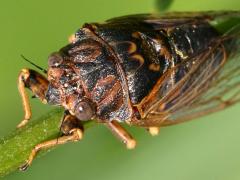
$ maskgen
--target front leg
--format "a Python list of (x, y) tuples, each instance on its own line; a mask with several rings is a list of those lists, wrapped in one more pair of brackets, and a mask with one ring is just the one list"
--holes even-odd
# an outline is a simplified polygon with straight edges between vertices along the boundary
[(31, 117), (31, 110), (27, 93), (26, 94), (25, 88), (27, 88), (31, 90), (35, 96), (39, 98), (43, 103), (46, 103), (45, 94), (47, 90), (49, 82), (48, 81), (44, 76), (33, 70), (29, 69), (22, 69), (18, 77), (18, 89), (21, 97), (24, 110), (24, 119), (19, 123), (18, 128), (22, 127), (27, 124)]
[(134, 149), (136, 145), (136, 142), (130, 134), (116, 121), (110, 121), (112, 122), (107, 122), (106, 125), (117, 138), (125, 144), (128, 149)]
[(36, 145), (32, 150), (26, 162), (21, 166), (18, 168), (22, 171), (25, 171), (32, 163), (38, 152), (44, 149), (48, 149), (57, 145), (64, 144), (68, 142), (74, 141), (78, 141), (82, 139), (83, 135), (83, 127), (81, 123), (76, 117), (69, 114), (70, 113), (65, 113), (63, 119), (61, 123), (61, 128), (60, 126), (61, 131), (64, 135), (55, 139), (50, 140)]

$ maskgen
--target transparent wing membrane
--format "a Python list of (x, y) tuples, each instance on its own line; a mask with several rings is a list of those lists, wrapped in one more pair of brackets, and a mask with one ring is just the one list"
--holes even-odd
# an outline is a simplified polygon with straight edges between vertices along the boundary
[[(230, 106), (240, 101), (240, 34), (239, 36), (240, 28), (237, 26), (224, 35), (212, 42), (209, 47), (195, 57), (192, 57), (184, 61), (180, 64), (166, 72), (166, 73), (159, 82), (152, 96), (154, 96), (153, 101), (155, 101), (152, 106), (147, 109), (147, 117), (140, 122), (133, 122), (133, 124), (141, 126), (162, 126), (176, 124), (220, 110)], [(178, 74), (182, 74), (181, 78), (172, 83), (172, 77)]]

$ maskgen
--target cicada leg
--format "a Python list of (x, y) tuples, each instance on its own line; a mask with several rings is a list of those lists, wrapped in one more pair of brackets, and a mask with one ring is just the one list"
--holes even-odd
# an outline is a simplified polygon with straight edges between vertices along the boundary
[(126, 145), (127, 149), (131, 149), (135, 148), (136, 144), (135, 138), (134, 140), (133, 138), (119, 123), (115, 121), (111, 121), (111, 122), (106, 123), (106, 126), (110, 129), (112, 133)]
[(21, 98), (22, 98), (22, 102), (24, 110), (24, 119), (19, 123), (17, 127), (19, 128), (22, 127), (27, 124), (31, 117), (31, 110), (27, 93), (26, 94), (25, 87), (26, 87), (30, 89), (36, 97), (37, 97), (44, 103), (46, 103), (45, 94), (46, 90), (47, 92), (48, 84), (48, 80), (43, 76), (37, 72), (33, 70), (27, 69), (22, 69), (18, 77), (18, 87)]
[(78, 141), (82, 139), (83, 135), (83, 128), (80, 122), (76, 117), (71, 115), (67, 113), (65, 113), (63, 120), (61, 124), (61, 130), (64, 134), (64, 135), (58, 138), (47, 141), (36, 145), (32, 150), (26, 162), (21, 166), (18, 168), (22, 171), (24, 171), (29, 167), (39, 151), (44, 149), (48, 149), (57, 145), (64, 144), (68, 142), (74, 141)]
[(160, 127), (148, 127), (147, 130), (152, 136), (155, 136), (159, 134)]

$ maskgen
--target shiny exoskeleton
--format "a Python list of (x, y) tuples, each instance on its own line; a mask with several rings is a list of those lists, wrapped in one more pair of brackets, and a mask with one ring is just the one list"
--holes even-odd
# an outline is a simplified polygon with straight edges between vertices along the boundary
[[(76, 34), (75, 42), (68, 45), (60, 50), (57, 55), (60, 61), (57, 66), (50, 64), (49, 76), (50, 85), (47, 94), (47, 101), (54, 104), (63, 104), (62, 95), (65, 99), (74, 96), (74, 101), (79, 101), (79, 98), (85, 97), (96, 106), (96, 116), (103, 121), (109, 121), (116, 120), (120, 122), (130, 120), (135, 116), (136, 111), (139, 109), (133, 107), (141, 102), (151, 91), (156, 84), (159, 78), (170, 68), (175, 66), (187, 58), (196, 56), (200, 52), (208, 47), (212, 40), (218, 36), (218, 32), (207, 22), (197, 22), (194, 24), (184, 24), (176, 27), (160, 28), (155, 25), (136, 20), (134, 23), (130, 22), (125, 22), (111, 21), (105, 24), (85, 24)], [(173, 76), (169, 83), (173, 84), (179, 81), (184, 75), (184, 68)], [(73, 111), (74, 107), (65, 107)], [(55, 53), (50, 59), (56, 57)], [(59, 75), (60, 70), (63, 74)], [(68, 104), (68, 102), (63, 103)]]
[[(57, 139), (39, 144), (33, 150), (28, 160), (20, 169), (26, 169), (40, 149), (52, 146), (56, 144), (62, 144), (70, 140), (75, 141), (81, 139), (83, 130), (82, 121), (93, 120), (106, 125), (129, 148), (135, 147), (136, 141), (118, 124), (122, 122), (147, 128), (151, 134), (157, 134), (159, 126), (173, 124), (221, 109), (237, 102), (239, 93), (232, 98), (224, 99), (222, 97), (238, 87), (239, 81), (235, 84), (229, 80), (223, 88), (224, 79), (234, 79), (237, 75), (232, 75), (231, 71), (235, 70), (230, 63), (234, 56), (238, 55), (239, 39), (239, 24), (230, 27), (225, 33), (220, 31), (211, 23), (217, 20), (227, 21), (233, 17), (240, 16), (240, 12), (209, 12), (207, 13), (178, 13), (159, 16), (145, 15), (136, 15), (112, 19), (100, 24), (96, 23), (86, 24), (73, 35), (69, 44), (58, 51), (50, 55), (48, 61), (47, 79), (33, 70), (23, 69), (19, 76), (19, 88), (25, 112), (25, 119), (19, 124), (20, 128), (27, 123), (31, 116), (30, 108), (24, 88), (28, 88), (45, 103), (64, 107), (65, 111), (64, 117), (61, 123), (61, 129), (63, 136)], [(229, 85), (233, 85), (230, 91)]]

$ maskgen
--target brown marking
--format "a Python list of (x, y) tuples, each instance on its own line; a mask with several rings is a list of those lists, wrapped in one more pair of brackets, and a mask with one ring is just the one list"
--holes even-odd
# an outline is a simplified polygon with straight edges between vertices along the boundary
[(144, 63), (144, 58), (139, 54), (135, 54), (131, 56), (131, 59), (138, 61), (140, 65), (139, 64), (139, 69)]
[(152, 63), (149, 65), (149, 69), (152, 71), (156, 71), (156, 72), (160, 70), (160, 65), (158, 64)]
[(131, 54), (135, 52), (136, 52), (137, 48), (136, 44), (134, 42), (130, 41), (123, 41), (119, 42), (113, 42), (109, 43), (111, 46), (116, 47), (119, 45), (123, 45), (122, 44), (128, 47), (127, 50), (128, 53)]
[[(91, 97), (91, 92), (89, 92), (88, 86), (86, 84), (80, 77), (79, 80), (78, 80), (80, 84), (82, 89), (83, 89), (84, 95), (89, 98)], [(75, 71), (76, 72), (78, 72), (77, 68)]]
[(76, 104), (78, 100), (79, 99), (78, 94), (72, 94), (70, 95), (65, 98), (63, 99), (66, 99), (62, 102), (62, 106), (63, 105), (65, 109), (67, 109), (72, 112), (73, 112)]
[(47, 74), (48, 80), (52, 82), (57, 81), (58, 81), (59, 78), (64, 74), (64, 70), (60, 68), (49, 68)]
[(91, 42), (93, 41), (87, 41), (89, 42), (82, 43), (79, 45), (70, 50), (69, 51), (70, 54), (77, 54), (76, 58), (74, 58), (74, 61), (77, 62), (82, 62), (80, 63), (89, 62), (94, 62), (98, 56), (100, 56), (102, 52), (101, 46), (97, 41)]
[[(98, 101), (102, 101), (100, 100), (103, 99), (105, 99), (108, 94), (110, 88), (111, 90), (114, 85), (116, 78), (115, 80), (115, 76), (111, 75), (108, 76), (102, 79), (98, 80), (98, 81), (95, 86), (91, 93), (92, 99), (93, 99), (97, 100), (96, 99), (100, 98)], [(105, 91), (100, 94), (99, 95), (99, 90), (103, 91)], [(98, 96), (101, 96), (101, 98), (100, 97)]]
[[(172, 59), (171, 53), (170, 52), (166, 46), (165, 47), (165, 43), (160, 36), (157, 36), (155, 39), (151, 38), (153, 42), (157, 45), (160, 45), (161, 49), (160, 47), (160, 55), (165, 57), (165, 59), (170, 60)], [(140, 32), (135, 32), (131, 35), (136, 38), (146, 39), (146, 35)]]
[(132, 37), (136, 38), (137, 39), (141, 38), (140, 37), (139, 32), (137, 31), (132, 33)]
[(136, 52), (137, 48), (136, 44), (134, 42), (128, 41), (129, 45), (130, 44), (128, 49), (128, 53), (131, 54), (135, 52)]
[(99, 106), (103, 105), (104, 104), (109, 104), (114, 101), (114, 98), (119, 94), (122, 89), (121, 87), (121, 83), (118, 81), (116, 81), (114, 85), (111, 89), (107, 91), (104, 97), (106, 97), (101, 101), (99, 102)]
[(112, 47), (101, 38), (99, 36), (98, 37), (94, 31), (91, 31), (91, 29), (83, 28), (82, 30), (86, 32), (86, 34), (92, 35), (95, 38), (103, 45), (106, 46), (107, 49), (110, 55), (114, 57), (113, 60), (114, 63), (118, 74), (121, 82), (121, 86), (123, 97), (122, 99), (126, 105), (127, 105), (129, 118), (130, 118), (133, 112), (132, 111), (132, 104), (130, 99), (128, 85), (124, 70), (123, 69), (122, 65), (120, 64), (121, 60), (115, 53), (115, 52)]

